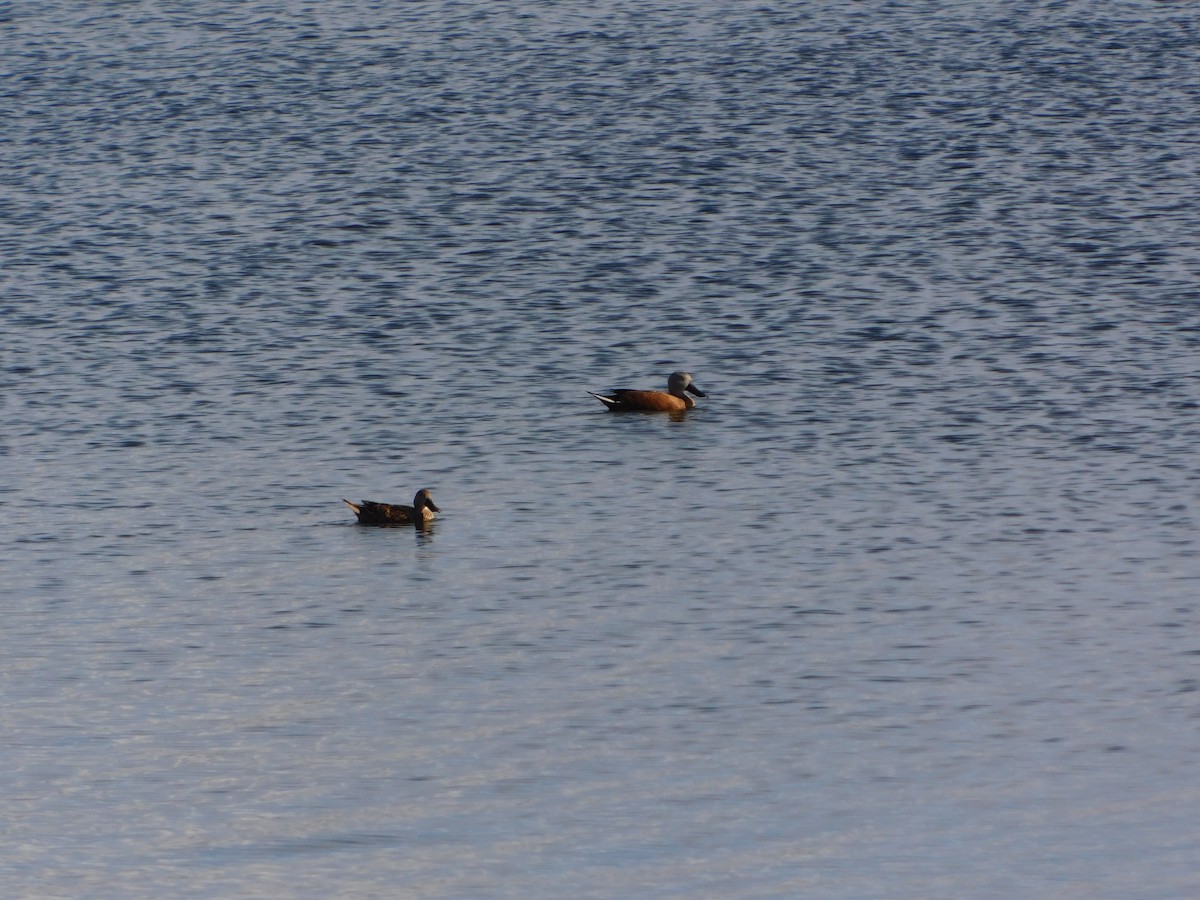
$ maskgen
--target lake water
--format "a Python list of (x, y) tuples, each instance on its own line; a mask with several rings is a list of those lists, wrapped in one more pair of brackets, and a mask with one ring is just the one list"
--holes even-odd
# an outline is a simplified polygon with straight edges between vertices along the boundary
[[(1180, 898), (1200, 895), (1200, 560), (1196, 526), (1200, 488), (1200, 10), (1159, 2), (504, 3), (263, 0), (240, 4), (51, 1), (0, 5), (0, 300), (4, 425), (0, 433), (3, 580), (0, 885), (6, 897)], [(671, 370), (688, 369), (708, 396), (684, 417), (608, 414), (586, 391), (663, 385)], [(427, 486), (443, 511), (431, 530), (359, 528), (340, 497), (406, 502)]]

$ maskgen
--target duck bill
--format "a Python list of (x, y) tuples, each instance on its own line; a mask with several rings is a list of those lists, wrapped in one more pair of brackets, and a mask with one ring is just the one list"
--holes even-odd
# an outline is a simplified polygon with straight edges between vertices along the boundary
[(432, 511), (436, 513), (440, 513), (440, 509), (430, 500), (425, 500), (425, 507)]
[(688, 385), (686, 388), (687, 391), (699, 397), (706, 397), (705, 393), (693, 385)]

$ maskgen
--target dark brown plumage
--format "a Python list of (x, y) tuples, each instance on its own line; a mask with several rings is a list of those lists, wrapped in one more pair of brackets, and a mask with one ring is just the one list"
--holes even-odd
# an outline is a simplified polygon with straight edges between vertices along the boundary
[(428, 523), (439, 510), (432, 500), (430, 490), (422, 489), (415, 494), (413, 506), (383, 503), (372, 501), (362, 501), (358, 504), (342, 499), (356, 514), (360, 525), (381, 526), (421, 525)]

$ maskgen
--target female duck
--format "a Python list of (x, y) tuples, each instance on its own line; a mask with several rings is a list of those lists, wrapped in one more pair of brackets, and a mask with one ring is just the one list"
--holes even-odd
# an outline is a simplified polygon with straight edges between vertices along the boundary
[(656, 411), (679, 412), (695, 407), (695, 402), (687, 393), (702, 397), (707, 395), (694, 385), (690, 373), (684, 372), (674, 372), (668, 377), (668, 391), (618, 389), (609, 391), (607, 396), (592, 392), (588, 392), (603, 403), (611, 411)]

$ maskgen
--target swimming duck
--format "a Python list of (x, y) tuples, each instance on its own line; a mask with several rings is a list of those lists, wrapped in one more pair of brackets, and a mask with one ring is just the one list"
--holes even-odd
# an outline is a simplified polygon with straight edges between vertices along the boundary
[(691, 373), (675, 372), (668, 377), (668, 391), (619, 389), (608, 391), (609, 396), (588, 392), (602, 402), (611, 411), (658, 411), (679, 412), (696, 406), (695, 402), (685, 391), (703, 398), (706, 394), (693, 385)]
[(432, 500), (430, 490), (422, 489), (416, 493), (412, 506), (366, 501), (357, 504), (343, 498), (344, 502), (357, 514), (359, 524), (375, 526), (422, 525), (428, 523), (439, 510)]

